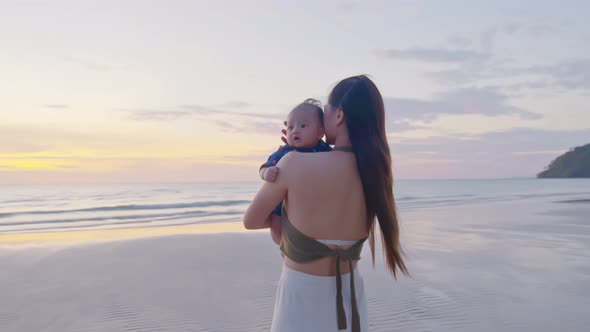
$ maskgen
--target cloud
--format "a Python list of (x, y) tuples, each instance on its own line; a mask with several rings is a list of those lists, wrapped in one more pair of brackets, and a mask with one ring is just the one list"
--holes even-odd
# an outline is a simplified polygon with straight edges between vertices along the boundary
[(425, 100), (405, 98), (384, 98), (386, 110), (391, 118), (403, 121), (416, 121), (429, 122), (443, 115), (474, 114), (488, 116), (511, 115), (517, 115), (524, 119), (539, 119), (541, 115), (508, 104), (508, 97), (495, 89), (491, 88), (465, 88), (445, 92), (440, 94), (434, 100)]
[(47, 104), (43, 105), (44, 108), (55, 109), (68, 109), (69, 107), (69, 105), (65, 104)]
[(502, 154), (509, 155), (513, 153), (523, 155), (523, 152), (540, 151), (564, 151), (572, 147), (584, 144), (590, 141), (590, 129), (569, 131), (556, 131), (528, 128), (515, 128), (509, 130), (484, 133), (479, 135), (465, 135), (450, 137), (431, 137), (423, 139), (406, 139), (400, 142), (399, 146), (403, 148), (405, 152), (436, 151), (438, 154), (450, 157), (456, 157), (460, 156), (469, 157), (469, 153), (484, 152), (490, 154)]
[(336, 4), (335, 8), (338, 10), (345, 11), (351, 11), (356, 9), (361, 5), (360, 1), (346, 0), (344, 1), (340, 1)]
[(494, 26), (487, 29), (481, 33), (480, 38), (482, 48), (487, 52), (489, 52), (493, 49), (496, 37), (501, 33), (510, 36), (514, 36), (523, 33), (536, 38), (546, 37), (544, 36), (554, 35), (559, 33), (559, 29), (549, 24), (543, 23), (524, 24), (517, 22), (513, 22), (498, 26)]
[(479, 61), (485, 60), (489, 56), (486, 54), (469, 50), (457, 50), (441, 48), (413, 48), (404, 50), (394, 49), (388, 49), (375, 51), (377, 55), (388, 59), (420, 61), (442, 63), (457, 63)]
[[(505, 24), (491, 27), (478, 34), (481, 47), (481, 52), (467, 51), (475, 54), (471, 56), (449, 56), (448, 58), (456, 61), (446, 61), (457, 66), (441, 70), (424, 72), (425, 76), (441, 84), (465, 85), (470, 84), (480, 84), (484, 81), (493, 82), (504, 90), (514, 94), (526, 89), (540, 89), (555, 88), (568, 90), (575, 89), (590, 89), (590, 57), (584, 57), (564, 60), (552, 64), (536, 65), (532, 66), (519, 64), (515, 59), (492, 56), (496, 40), (500, 36), (515, 38), (520, 37), (529, 39), (560, 35), (560, 27), (544, 23), (530, 23), (512, 22)], [(451, 54), (455, 52), (465, 52), (465, 47), (471, 46), (471, 39), (462, 34), (454, 34), (447, 38), (448, 42), (455, 47), (461, 47), (458, 51), (448, 50)], [(435, 57), (429, 57), (422, 56), (423, 61), (435, 60)], [(393, 53), (398, 57), (406, 54)], [(507, 83), (498, 83), (499, 79)]]
[[(6, 137), (11, 139), (10, 140), (4, 139), (0, 140), (0, 154), (6, 154), (29, 153), (35, 153), (45, 151), (51, 146), (50, 144), (43, 142), (21, 141), (12, 137)], [(3, 133), (0, 137), (6, 136)]]
[(498, 29), (495, 27), (486, 30), (481, 33), (480, 40), (482, 49), (487, 53), (491, 53), (493, 49)]
[[(190, 105), (182, 105), (178, 108), (192, 112), (192, 114), (210, 117), (219, 116), (229, 116), (235, 119), (273, 119), (281, 121), (285, 119), (287, 115), (286, 113), (265, 113), (247, 112), (232, 110), (225, 107), (220, 107), (201, 105), (194, 104)], [(237, 108), (244, 108), (244, 106), (241, 106)]]
[(585, 59), (579, 59), (567, 61), (551, 65), (544, 65), (528, 67), (522, 70), (525, 73), (534, 75), (538, 75), (547, 79), (549, 85), (569, 89), (586, 89), (590, 88), (590, 58)]
[(432, 72), (427, 72), (423, 75), (439, 83), (444, 84), (451, 84), (458, 85), (478, 82), (479, 81), (492, 78), (496, 75), (489, 73), (484, 65), (479, 65), (477, 66), (461, 66), (457, 68), (451, 69)]
[[(250, 154), (244, 155), (224, 156), (223, 159), (225, 161), (232, 162), (247, 163), (259, 165), (261, 164), (268, 159), (269, 155), (273, 153), (275, 151), (269, 150), (268, 153), (263, 154), (259, 153)], [(277, 144), (277, 148), (281, 145)]]
[(551, 86), (550, 82), (538, 80), (540, 81), (529, 81), (518, 83), (505, 85), (503, 88), (511, 90), (514, 92), (516, 92), (520, 91), (524, 89), (543, 89), (551, 87)]
[[(425, 124), (446, 115), (479, 115), (488, 116), (515, 115), (527, 120), (540, 119), (541, 115), (509, 104), (509, 96), (502, 93), (497, 89), (490, 87), (471, 87), (451, 90), (441, 93), (430, 99), (394, 98), (384, 98), (386, 109), (388, 116), (387, 131), (397, 133), (418, 130), (431, 129)], [(178, 106), (168, 111), (162, 111), (146, 109), (132, 111), (131, 119), (142, 121), (173, 121), (193, 117), (211, 124), (226, 132), (259, 134), (266, 135), (279, 135), (286, 113), (259, 113), (242, 110), (251, 106), (244, 103), (232, 102), (215, 106), (192, 104)], [(227, 105), (234, 105), (236, 109), (228, 109)]]
[(108, 72), (112, 70), (113, 68), (114, 67), (104, 64), (97, 63), (85, 62), (80, 63), (86, 68), (93, 71), (100, 72)]
[(517, 151), (510, 153), (513, 155), (519, 156), (528, 155), (545, 155), (556, 156), (561, 154), (566, 151), (562, 149), (563, 150), (549, 150), (529, 151)]
[(218, 120), (220, 121), (215, 121), (215, 123), (218, 127), (226, 129), (232, 129), (235, 127), (232, 124), (226, 121), (224, 121)]
[(471, 39), (467, 37), (462, 35), (455, 34), (448, 37), (448, 42), (453, 46), (464, 48), (472, 45), (472, 43), (473, 43)]
[(191, 115), (191, 112), (185, 111), (169, 111), (147, 110), (133, 110), (130, 118), (133, 120), (142, 121), (169, 121), (178, 119), (186, 117)]
[(30, 126), (0, 125), (0, 154), (36, 153), (44, 151), (52, 147), (52, 138), (56, 136), (62, 139), (65, 134), (66, 133), (48, 129)]
[[(523, 119), (532, 120), (541, 118), (541, 115), (515, 106), (510, 105), (508, 96), (497, 89), (490, 87), (481, 88), (472, 87), (446, 91), (437, 95), (432, 99), (392, 98), (384, 98), (388, 119), (392, 119), (386, 124), (388, 132), (393, 132), (397, 133), (410, 131), (431, 129), (427, 123), (446, 115), (480, 115), (487, 116), (516, 115)], [(232, 102), (215, 106), (192, 104), (177, 106), (167, 111), (161, 111), (149, 109), (131, 110), (131, 119), (139, 121), (176, 121), (197, 118), (201, 121), (207, 122), (225, 132), (270, 135), (279, 135), (286, 117), (286, 113), (261, 113), (242, 110), (251, 106), (244, 103)], [(237, 108), (229, 109), (227, 105), (232, 105)]]
[(525, 34), (529, 36), (536, 37), (538, 38), (558, 34), (560, 30), (556, 27), (552, 25), (544, 23), (537, 23), (527, 24), (516, 22), (512, 22), (504, 25), (499, 28), (504, 33), (508, 35)]
[[(0, 154), (29, 154), (50, 151), (57, 149), (63, 149), (64, 146), (71, 146), (74, 141), (78, 145), (83, 144), (85, 148), (91, 149), (108, 150), (115, 146), (120, 146), (122, 141), (129, 144), (145, 144), (145, 142), (141, 137), (120, 135), (112, 133), (106, 134), (99, 132), (92, 132), (78, 131), (74, 129), (65, 129), (61, 127), (40, 126), (32, 125), (4, 125), (0, 124)], [(8, 156), (12, 159), (16, 156)]]
[[(527, 24), (519, 22), (513, 22), (500, 25), (492, 26), (479, 33), (479, 40), (481, 48), (486, 55), (493, 51), (496, 40), (500, 35), (509, 36), (516, 36), (519, 34), (526, 34), (526, 35), (538, 38), (557, 34), (559, 29), (551, 25), (543, 23)], [(446, 39), (453, 46), (463, 48), (473, 45), (473, 40), (463, 34), (453, 34)]]
[(252, 106), (252, 105), (246, 102), (242, 101), (230, 101), (220, 106), (223, 108), (232, 108), (237, 109), (246, 108)]
[[(335, 10), (344, 13), (356, 15), (362, 11), (383, 11), (382, 1), (372, 1), (350, 0), (338, 0), (336, 1), (330, 1), (328, 7), (329, 5), (330, 10)], [(417, 1), (413, 0), (391, 0), (387, 2), (394, 7), (392, 9), (396, 14), (411, 15), (418, 13), (419, 7)]]
[(265, 122), (260, 121), (258, 122), (252, 122), (243, 124), (238, 130), (249, 133), (264, 134), (276, 136), (280, 135), (280, 131), (284, 128), (282, 122), (269, 121)]
[(387, 132), (392, 132), (397, 133), (415, 130), (428, 129), (430, 129), (430, 127), (419, 125), (413, 123), (407, 119), (396, 119), (396, 120), (388, 122), (387, 125), (387, 129), (386, 127)]
[[(447, 91), (439, 94), (430, 100), (403, 98), (384, 98), (388, 119), (395, 119), (387, 123), (387, 131), (396, 133), (413, 130), (430, 129), (423, 123), (432, 121), (441, 116), (448, 115), (474, 114), (487, 116), (516, 115), (524, 119), (539, 119), (541, 115), (521, 108), (510, 105), (508, 96), (493, 88), (477, 88), (473, 87)], [(279, 134), (282, 127), (282, 123), (287, 114), (282, 113), (257, 113), (238, 110), (228, 110), (202, 105), (181, 105), (181, 109), (199, 117), (204, 121), (208, 121), (226, 131), (275, 135)]]
[[(387, 123), (387, 131), (396, 133), (415, 130), (430, 129), (423, 123), (432, 121), (442, 116), (449, 115), (473, 114), (487, 116), (516, 115), (524, 119), (539, 119), (541, 115), (509, 104), (509, 97), (498, 90), (490, 87), (484, 88), (471, 87), (446, 91), (437, 95), (433, 99), (391, 98), (384, 98), (386, 110), (389, 114), (388, 118), (394, 120)], [(277, 135), (283, 127), (282, 122), (286, 117), (286, 113), (260, 113), (244, 111), (241, 108), (250, 107), (235, 103), (236, 109), (223, 108), (227, 103), (220, 106), (213, 106), (193, 104), (189, 105), (181, 105), (170, 111), (137, 110), (132, 118), (136, 120), (153, 121), (171, 121), (191, 117), (196, 117), (203, 121), (207, 121), (225, 131), (240, 133), (251, 133), (269, 135)]]
[(512, 61), (492, 61), (475, 65), (464, 64), (452, 69), (425, 73), (425, 76), (430, 78), (440, 83), (461, 85), (466, 84), (471, 84), (487, 80), (496, 80), (500, 79), (514, 81), (522, 81), (517, 83), (504, 84), (504, 87), (511, 90), (526, 88), (531, 89), (560, 88), (568, 90), (575, 89), (590, 89), (590, 58), (586, 59), (581, 59), (574, 59), (546, 65), (522, 66), (517, 65)]
[(268, 135), (279, 135), (286, 117), (288, 113), (262, 113), (243, 111), (243, 109), (252, 107), (251, 105), (244, 102), (233, 101), (215, 106), (193, 104), (176, 106), (168, 110), (143, 109), (129, 110), (123, 110), (130, 113), (129, 119), (136, 121), (173, 121), (184, 120), (194, 118), (207, 122), (226, 132), (259, 134)]
[(223, 121), (214, 121), (213, 124), (217, 126), (226, 132), (241, 133), (257, 134), (258, 135), (262, 134), (264, 135), (279, 136), (283, 127), (282, 122), (280, 121), (263, 121), (241, 120), (230, 123)]
[(76, 58), (69, 56), (67, 56), (63, 58), (65, 61), (76, 64), (91, 71), (99, 72), (102, 73), (112, 71), (114, 67), (111, 65), (92, 60), (86, 59)]
[(550, 35), (553, 35), (558, 34), (558, 29), (554, 27), (547, 24), (534, 24), (536, 25), (529, 26), (526, 30), (533, 36), (538, 38)]
[[(570, 148), (590, 142), (590, 129), (571, 131), (555, 131), (526, 128), (517, 128), (509, 130), (485, 133), (480, 135), (444, 136), (431, 137), (419, 139), (405, 139), (390, 144), (394, 161), (405, 174), (404, 177), (412, 177), (413, 172), (421, 172), (425, 174), (430, 174), (434, 177), (490, 177), (527, 176), (533, 176), (544, 168), (556, 157)], [(418, 160), (413, 166), (418, 167), (426, 154), (429, 162), (423, 162), (423, 168), (410, 169), (405, 160)], [(452, 167), (443, 167), (450, 160), (454, 160)]]
[[(209, 121), (226, 131), (230, 131), (238, 133), (266, 134), (271, 135), (280, 135), (280, 131), (287, 114), (285, 113), (263, 113), (247, 112), (209, 107), (201, 105), (182, 105), (182, 109), (191, 110), (195, 116), (199, 117), (205, 121)], [(241, 105), (239, 108), (243, 108)]]
[(522, 30), (523, 26), (521, 23), (508, 23), (510, 24), (506, 24), (502, 27), (502, 31), (507, 34), (510, 35), (512, 35)]
[(281, 123), (286, 118), (286, 114), (274, 113), (262, 113), (242, 111), (253, 106), (249, 103), (241, 101), (230, 101), (216, 106), (193, 104), (182, 105), (171, 107), (165, 110), (161, 110), (153, 108), (143, 109), (122, 109), (130, 114), (129, 118), (138, 121), (173, 121), (189, 117), (194, 117), (205, 120), (209, 120), (223, 128), (236, 128), (232, 123), (243, 121), (248, 121), (273, 120)]

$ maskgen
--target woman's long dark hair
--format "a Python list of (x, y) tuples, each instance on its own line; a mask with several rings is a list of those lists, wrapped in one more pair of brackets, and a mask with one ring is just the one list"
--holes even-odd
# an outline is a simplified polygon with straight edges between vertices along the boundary
[(386, 136), (384, 106), (383, 99), (377, 87), (367, 76), (362, 75), (347, 78), (339, 82), (332, 91), (329, 97), (329, 104), (336, 108), (341, 108), (344, 114), (349, 137), (357, 162), (359, 172), (363, 187), (368, 217), (368, 228), (370, 232), (371, 249), (373, 266), (375, 262), (374, 237), (374, 221), (376, 216), (380, 227), (383, 247), (389, 269), (395, 278), (397, 269), (408, 275), (408, 271), (402, 258), (403, 253), (399, 239), (399, 227), (393, 191), (393, 180), (390, 151)]

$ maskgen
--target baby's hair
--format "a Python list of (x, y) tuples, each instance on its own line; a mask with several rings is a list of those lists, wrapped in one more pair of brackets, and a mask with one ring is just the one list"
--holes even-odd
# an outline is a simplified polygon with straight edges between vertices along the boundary
[(322, 109), (322, 105), (321, 101), (318, 100), (313, 98), (309, 98), (305, 100), (300, 104), (310, 104), (315, 106), (319, 108), (320, 109)]
[(297, 110), (308, 109), (315, 111), (319, 117), (320, 125), (323, 129), (324, 125), (323, 114), (322, 104), (319, 100), (312, 98), (308, 98), (296, 106), (290, 113), (292, 113)]

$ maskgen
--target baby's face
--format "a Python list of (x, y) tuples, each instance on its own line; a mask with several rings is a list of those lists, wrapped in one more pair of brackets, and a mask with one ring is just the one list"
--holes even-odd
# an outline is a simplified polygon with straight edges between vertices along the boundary
[(318, 115), (315, 111), (307, 110), (296, 110), (291, 113), (287, 121), (287, 141), (290, 146), (298, 148), (311, 148), (315, 146), (323, 136), (324, 132), (319, 120)]

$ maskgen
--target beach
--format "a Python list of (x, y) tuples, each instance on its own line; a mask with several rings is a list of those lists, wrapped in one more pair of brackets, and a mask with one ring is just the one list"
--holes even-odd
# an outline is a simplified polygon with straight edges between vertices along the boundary
[[(54, 232), (5, 233), (0, 235), (0, 331), (269, 331), (277, 285), (282, 265), (280, 254), (267, 231), (245, 232), (238, 218), (228, 221), (199, 225), (140, 227), (133, 229), (74, 230)], [(359, 266), (364, 279), (367, 295), (371, 331), (585, 331), (590, 323), (587, 313), (590, 306), (590, 204), (583, 195), (561, 199), (551, 195), (533, 195), (516, 200), (491, 201), (400, 210), (402, 240), (411, 277), (399, 276), (397, 282), (386, 272), (378, 244), (375, 270), (371, 267), (370, 250), (366, 245)]]
[[(270, 332), (277, 297), (276, 332), (319, 332), (317, 315), (325, 315), (325, 323), (343, 327), (343, 309), (348, 328), (367, 332), (590, 332), (590, 109), (590, 1), (404, 1), (0, 1), (0, 243), (0, 332)], [(267, 230), (246, 230), (260, 225), (271, 207), (292, 217), (285, 250), (297, 263), (285, 274), (284, 255)], [(320, 255), (335, 265), (329, 267), (302, 265)], [(379, 214), (390, 251), (384, 251), (378, 221), (365, 218)], [(386, 262), (388, 252), (390, 263), (404, 266), (404, 275)], [(326, 251), (324, 246), (347, 247), (345, 251)], [(276, 242), (280, 224), (272, 223)], [(299, 270), (324, 274), (312, 277)]]

